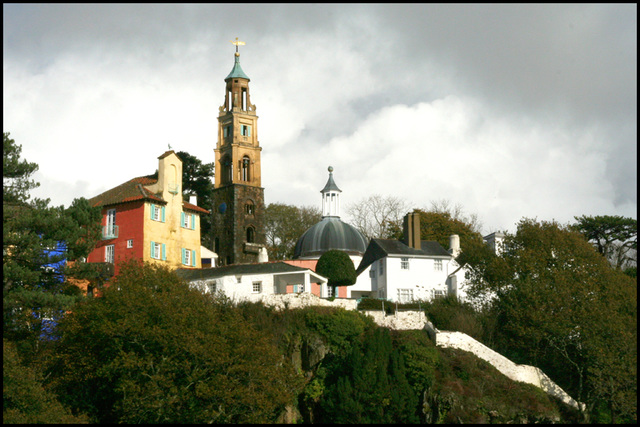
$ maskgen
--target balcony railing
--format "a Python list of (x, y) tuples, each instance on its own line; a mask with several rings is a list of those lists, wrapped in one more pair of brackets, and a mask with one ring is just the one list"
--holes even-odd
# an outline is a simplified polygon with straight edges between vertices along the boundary
[(115, 225), (111, 226), (103, 226), (102, 229), (102, 239), (104, 240), (117, 238), (119, 233), (119, 227)]

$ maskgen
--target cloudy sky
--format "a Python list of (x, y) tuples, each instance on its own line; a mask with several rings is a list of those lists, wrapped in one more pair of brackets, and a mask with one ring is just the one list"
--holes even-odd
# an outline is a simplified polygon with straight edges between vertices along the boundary
[(187, 152), (206, 162), (214, 162), (218, 107), (224, 103), (225, 78), (233, 67), (234, 39), (239, 36), (242, 68), (251, 80), (251, 101), (257, 106), (265, 202), (320, 206), (320, 192), (328, 177), (327, 166), (333, 166), (335, 182), (342, 190), (343, 218), (348, 220), (344, 207), (369, 195), (398, 196), (415, 208), (429, 207), (432, 201), (446, 200), (479, 217), (484, 231), (510, 230), (522, 217), (566, 223), (581, 215), (620, 215), (637, 218), (637, 5), (390, 5), (386, 4), (318, 5), (221, 5), (33, 5), (3, 4), (3, 130), (22, 145), (24, 158), (40, 165), (35, 178), (42, 186), (31, 194), (50, 198), (53, 205), (69, 205), (76, 196), (89, 198), (137, 176), (155, 172), (158, 157), (169, 148)]

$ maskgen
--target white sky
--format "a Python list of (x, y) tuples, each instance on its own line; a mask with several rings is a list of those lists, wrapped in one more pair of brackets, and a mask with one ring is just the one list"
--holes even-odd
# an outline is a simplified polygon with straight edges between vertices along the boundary
[(235, 36), (247, 44), (240, 47), (242, 69), (250, 78), (251, 101), (257, 106), (259, 142), (262, 147), (262, 181), (266, 202), (320, 206), (320, 191), (326, 182), (328, 165), (334, 166), (334, 179), (342, 191), (342, 218), (348, 221), (345, 206), (373, 194), (398, 196), (420, 209), (444, 198), (479, 216), (485, 234), (499, 230), (513, 230), (522, 217), (566, 223), (581, 215), (620, 215), (637, 218), (637, 5), (475, 5), (385, 4), (253, 5), (245, 4), (149, 5), (63, 5), (3, 4), (3, 128), (23, 149), (23, 157), (41, 167), (34, 178), (42, 184), (32, 195), (51, 198), (51, 204), (68, 206), (75, 197), (93, 197), (134, 177), (154, 173), (158, 157), (168, 149), (187, 152), (208, 163), (214, 161), (218, 108), (224, 102), (225, 78), (232, 69)]

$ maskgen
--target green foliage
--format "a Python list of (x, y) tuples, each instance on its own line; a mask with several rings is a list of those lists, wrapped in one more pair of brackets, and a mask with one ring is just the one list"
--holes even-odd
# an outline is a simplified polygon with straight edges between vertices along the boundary
[(394, 335), (394, 343), (398, 348), (403, 357), (405, 362), (407, 379), (413, 389), (416, 396), (422, 396), (423, 392), (431, 387), (434, 382), (436, 367), (439, 359), (438, 352), (435, 346), (429, 339), (425, 331), (413, 330), (397, 331)]
[(457, 331), (462, 332), (475, 338), (481, 340), (483, 335), (483, 330), (482, 325), (475, 311), (470, 303), (460, 301), (454, 295), (449, 295), (444, 298), (439, 298), (430, 302), (426, 310), (428, 318), (439, 330)]
[(43, 387), (41, 375), (31, 368), (22, 364), (20, 360), (14, 343), (3, 339), (3, 423), (10, 424), (38, 424), (42, 423), (55, 424), (87, 423), (86, 417), (80, 416), (73, 416), (70, 411), (63, 407), (53, 394)]
[(70, 406), (91, 416), (98, 422), (154, 423), (273, 422), (284, 406), (292, 401), (297, 391), (297, 380), (289, 364), (283, 363), (281, 354), (266, 335), (258, 332), (227, 300), (217, 300), (190, 287), (171, 272), (161, 266), (131, 261), (123, 265), (114, 283), (104, 291), (103, 296), (79, 304), (61, 323), (62, 334), (56, 359), (51, 369), (56, 388)]
[[(432, 386), (426, 391), (423, 409), (427, 423), (483, 424), (488, 423), (555, 423), (559, 421), (575, 421), (580, 419), (576, 414), (535, 386), (510, 380), (486, 362), (463, 350), (439, 348), (437, 365), (435, 369), (435, 379)], [(567, 414), (568, 418), (563, 418), (563, 412)]]
[(352, 311), (339, 308), (331, 308), (324, 310), (318, 308), (304, 309), (306, 325), (312, 330), (320, 334), (330, 346), (334, 352), (342, 355), (348, 353), (356, 341), (365, 331), (373, 326), (373, 321), (368, 317), (356, 311)]
[(328, 285), (333, 287), (340, 286), (348, 286), (352, 285), (356, 282), (357, 276), (353, 262), (345, 252), (337, 250), (329, 250), (320, 257), (316, 266), (316, 272), (328, 279)]
[(29, 191), (34, 188), (38, 188), (39, 184), (31, 179), (30, 176), (38, 170), (38, 165), (21, 159), (22, 147), (9, 137), (10, 133), (3, 131), (3, 208), (8, 204), (15, 205), (20, 205), (26, 203), (29, 198)]
[(42, 328), (41, 321), (44, 317), (54, 318), (70, 307), (69, 295), (72, 288), (64, 281), (65, 260), (72, 260), (87, 255), (100, 235), (100, 209), (90, 207), (86, 199), (75, 199), (69, 208), (48, 206), (49, 200), (34, 199), (30, 201), (28, 191), (38, 185), (29, 178), (37, 169), (37, 165), (20, 159), (21, 147), (5, 133), (3, 144), (3, 318), (3, 330), (6, 337), (13, 340), (20, 339), (36, 340)]
[(620, 216), (587, 216), (575, 217), (577, 222), (571, 226), (572, 229), (584, 235), (587, 240), (594, 244), (598, 252), (607, 258), (615, 268), (620, 269), (627, 267), (633, 267), (637, 262), (637, 220), (632, 218), (627, 218)]
[(365, 338), (362, 344), (353, 347), (342, 364), (343, 369), (336, 369), (332, 377), (327, 378), (326, 392), (321, 402), (320, 422), (345, 423), (414, 423), (418, 421), (417, 410), (418, 399), (407, 378), (403, 355), (393, 347), (388, 328), (374, 328)]
[(445, 248), (449, 248), (449, 237), (454, 234), (460, 236), (460, 245), (463, 251), (469, 246), (483, 244), (482, 235), (473, 229), (472, 225), (467, 223), (460, 219), (455, 218), (448, 212), (444, 211), (440, 212), (432, 211), (428, 211), (416, 209), (420, 216), (421, 240), (437, 241)]
[[(213, 180), (215, 167), (214, 163), (204, 163), (196, 157), (186, 152), (180, 151), (175, 154), (182, 160), (182, 171), (183, 193), (187, 202), (190, 195), (196, 195), (199, 206), (209, 210), (212, 210), (214, 184)], [(212, 215), (200, 215), (201, 237), (202, 245), (211, 249), (213, 248), (212, 235)]]
[(321, 220), (321, 213), (318, 207), (300, 207), (279, 203), (270, 203), (265, 210), (265, 230), (269, 260), (276, 260), (289, 259), (293, 258), (296, 242), (306, 230), (317, 223)]
[(607, 261), (581, 235), (554, 222), (538, 222), (526, 219), (519, 222), (516, 234), (505, 236), (505, 251), (499, 258), (503, 271), (500, 275), (483, 276), (481, 272), (470, 277), (473, 293), (493, 302), (491, 310), (499, 327), (494, 330), (496, 349), (516, 362), (538, 366), (565, 390), (577, 400), (585, 402), (592, 408), (603, 399), (616, 415), (633, 419), (637, 410), (635, 381), (637, 358), (636, 312), (637, 306), (637, 282), (609, 266)]

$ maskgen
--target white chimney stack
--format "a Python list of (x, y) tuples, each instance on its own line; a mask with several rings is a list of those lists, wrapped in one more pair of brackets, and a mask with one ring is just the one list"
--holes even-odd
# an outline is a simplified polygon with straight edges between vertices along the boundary
[(197, 195), (190, 195), (189, 203), (197, 206)]
[(449, 237), (450, 245), (449, 251), (452, 255), (454, 258), (458, 256), (459, 255), (461, 251), (460, 244), (460, 240), (458, 235), (454, 234)]

